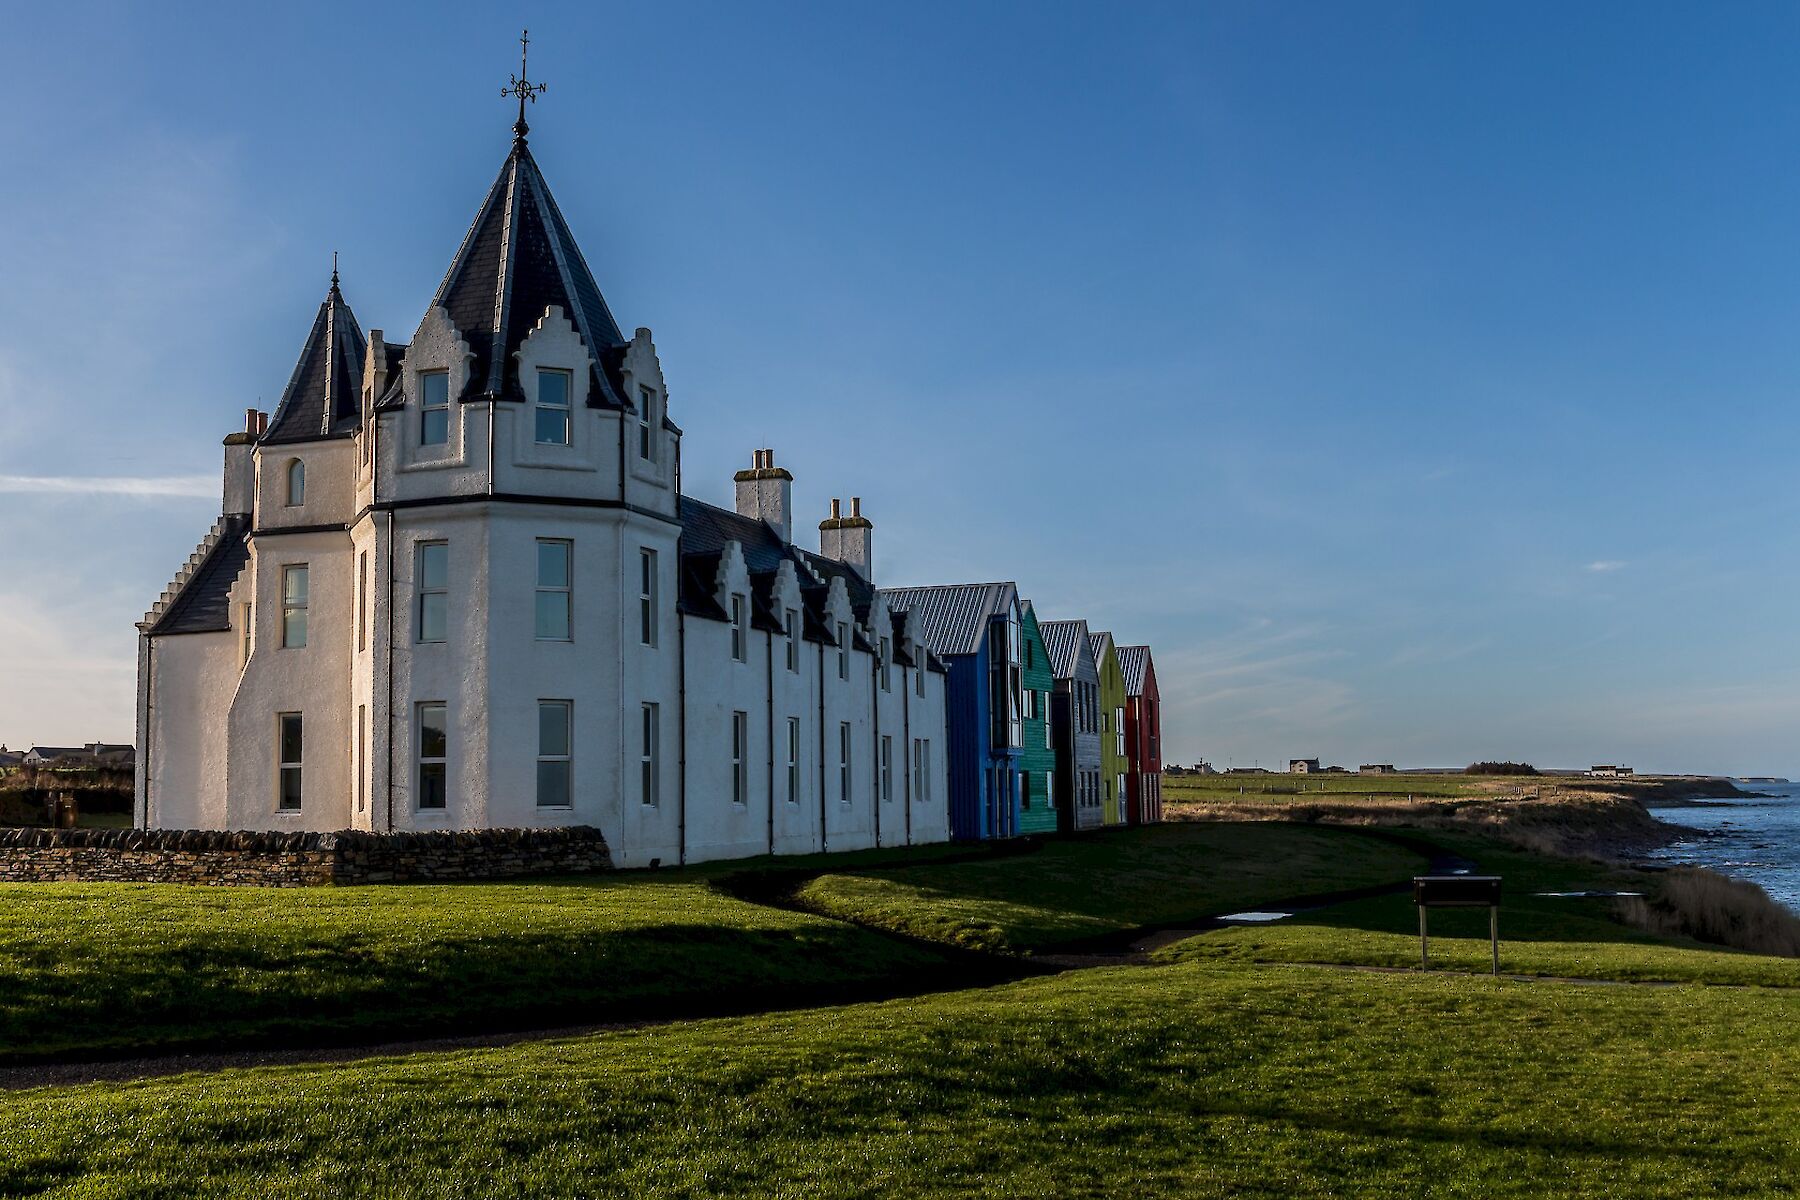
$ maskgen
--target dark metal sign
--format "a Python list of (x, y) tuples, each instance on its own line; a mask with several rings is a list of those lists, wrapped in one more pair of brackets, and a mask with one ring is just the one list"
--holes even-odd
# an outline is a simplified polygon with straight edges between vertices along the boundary
[(1498, 913), (1502, 882), (1499, 876), (1442, 875), (1414, 877), (1413, 893), (1419, 916), (1422, 970), (1428, 966), (1429, 942), (1427, 912), (1432, 907), (1488, 907), (1490, 915), (1490, 938), (1492, 973), (1498, 976)]

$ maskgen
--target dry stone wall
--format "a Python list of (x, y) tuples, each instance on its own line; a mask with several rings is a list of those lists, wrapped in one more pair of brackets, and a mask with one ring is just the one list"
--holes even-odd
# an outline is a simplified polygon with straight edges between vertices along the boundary
[(236, 886), (318, 886), (413, 881), (487, 880), (546, 874), (587, 873), (611, 869), (610, 853), (600, 831), (589, 826), (548, 829), (505, 829), (480, 831), (372, 833), (353, 831), (318, 833), (61, 829), (0, 829), (0, 882), (152, 882)]

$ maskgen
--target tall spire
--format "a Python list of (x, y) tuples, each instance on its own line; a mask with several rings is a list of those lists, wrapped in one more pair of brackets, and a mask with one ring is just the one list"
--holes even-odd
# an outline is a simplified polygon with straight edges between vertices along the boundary
[(360, 421), (360, 392), (367, 341), (341, 292), (335, 252), (329, 292), (318, 311), (295, 368), (263, 440), (274, 443), (307, 441), (351, 435)]
[(516, 96), (518, 100), (518, 118), (513, 128), (516, 142), (523, 143), (529, 130), (525, 117), (525, 106), (528, 100), (535, 104), (536, 97), (547, 90), (547, 84), (534, 84), (529, 81), (527, 73), (527, 55), (529, 42), (528, 29), (521, 32), (521, 64), (518, 75), (510, 77), (509, 86), (502, 90), (502, 96)]

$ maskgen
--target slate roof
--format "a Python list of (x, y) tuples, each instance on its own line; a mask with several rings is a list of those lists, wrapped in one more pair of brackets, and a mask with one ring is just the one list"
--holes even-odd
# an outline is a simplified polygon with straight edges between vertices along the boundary
[(918, 611), (921, 639), (938, 655), (963, 655), (975, 653), (980, 649), (989, 619), (1007, 610), (1017, 602), (1017, 588), (1012, 582), (997, 582), (884, 589), (882, 593), (891, 612)]
[(1141, 697), (1144, 693), (1148, 664), (1150, 660), (1150, 648), (1146, 645), (1116, 647), (1116, 654), (1124, 677), (1126, 694), (1132, 697)]
[[(802, 598), (804, 635), (810, 640), (835, 644), (835, 632), (826, 626), (823, 607), (833, 578), (842, 578), (851, 606), (860, 621), (867, 623), (876, 590), (852, 567), (782, 541), (766, 522), (683, 495), (679, 497), (679, 517), (681, 524), (681, 590), (678, 602), (684, 612), (717, 620), (728, 620), (713, 591), (720, 558), (729, 542), (739, 543), (752, 584), (752, 619), (757, 628), (780, 629), (786, 617), (774, 610), (772, 592), (776, 573), (784, 561), (794, 562)], [(853, 633), (853, 645), (873, 649), (860, 629)]]
[(1056, 621), (1039, 621), (1039, 627), (1051, 664), (1054, 677), (1059, 680), (1073, 679), (1078, 668), (1082, 649), (1088, 645), (1089, 633), (1084, 619)]
[(335, 271), (327, 298), (323, 301), (263, 441), (274, 444), (298, 442), (353, 435), (360, 423), (362, 373), (368, 344), (350, 308), (343, 299)]
[(558, 305), (580, 334), (600, 368), (593, 372), (592, 393), (596, 407), (630, 408), (617, 375), (618, 352), (626, 343), (523, 137), (516, 140), (434, 297), (432, 305), (443, 307), (472, 352), (469, 381), (463, 399), (523, 400), (513, 353), (551, 305)]
[(230, 628), (229, 592), (248, 560), (249, 550), (246, 536), (249, 526), (248, 516), (235, 515), (222, 518), (220, 538), (149, 632), (156, 635), (223, 631)]

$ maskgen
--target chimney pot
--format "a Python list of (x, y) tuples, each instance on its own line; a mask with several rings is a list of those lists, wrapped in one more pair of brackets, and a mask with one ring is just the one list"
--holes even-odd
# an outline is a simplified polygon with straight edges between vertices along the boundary
[(852, 497), (851, 502), (851, 517), (861, 517), (860, 501), (860, 497)]
[(253, 408), (248, 408), (245, 413), (245, 421), (244, 432), (252, 434), (257, 433), (258, 427), (258, 412)]
[(831, 509), (830, 511), (831, 519), (836, 520), (841, 518), (841, 502), (839, 498), (833, 498), (831, 501)]

